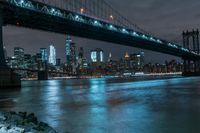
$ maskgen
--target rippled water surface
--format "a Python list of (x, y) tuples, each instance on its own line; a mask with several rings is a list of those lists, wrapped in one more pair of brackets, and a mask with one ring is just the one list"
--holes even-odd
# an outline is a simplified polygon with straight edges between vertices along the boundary
[(23, 81), (22, 89), (14, 90), (0, 90), (0, 110), (7, 111), (21, 111), (34, 112), (39, 119), (48, 123), (61, 133), (67, 131), (71, 133), (132, 133), (200, 133), (200, 78), (196, 78), (179, 78), (143, 81), (138, 81), (115, 79), (82, 79), (60, 80), (38, 81)]

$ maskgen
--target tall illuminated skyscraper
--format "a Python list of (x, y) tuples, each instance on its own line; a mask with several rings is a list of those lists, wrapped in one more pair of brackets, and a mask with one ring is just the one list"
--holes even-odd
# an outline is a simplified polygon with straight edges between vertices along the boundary
[(49, 59), (49, 63), (53, 65), (56, 65), (56, 50), (54, 46), (52, 45), (50, 45), (50, 50)]
[(104, 54), (102, 49), (98, 48), (96, 49), (91, 51), (91, 61), (94, 62), (100, 63), (104, 62)]
[(42, 61), (47, 61), (48, 59), (48, 52), (46, 48), (40, 48), (40, 52)]

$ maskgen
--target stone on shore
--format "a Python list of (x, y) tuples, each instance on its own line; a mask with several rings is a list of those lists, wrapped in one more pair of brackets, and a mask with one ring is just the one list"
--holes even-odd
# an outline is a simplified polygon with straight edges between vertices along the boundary
[(12, 112), (0, 112), (0, 133), (57, 133), (54, 129), (47, 124), (42, 122), (39, 122), (38, 120), (33, 113), (29, 114), (25, 112), (18, 112), (20, 113)]

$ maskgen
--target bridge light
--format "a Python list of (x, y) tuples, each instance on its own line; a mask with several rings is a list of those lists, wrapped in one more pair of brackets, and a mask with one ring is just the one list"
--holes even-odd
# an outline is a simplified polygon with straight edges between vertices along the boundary
[(55, 9), (53, 7), (51, 10), (51, 13), (54, 13), (55, 11)]
[(96, 24), (98, 24), (98, 21), (96, 20), (93, 22)]
[(111, 30), (117, 31), (116, 27), (114, 27), (111, 23), (108, 28)]
[(113, 15), (110, 15), (110, 19), (113, 20), (114, 19)]
[(80, 17), (77, 15), (76, 14), (75, 19), (78, 19)]
[(124, 32), (127, 32), (125, 28), (124, 29), (123, 27), (122, 32), (126, 33)]
[(157, 39), (158, 44), (159, 43), (161, 43), (163, 42), (159, 39)]
[(150, 37), (150, 40), (154, 41), (156, 40), (152, 37)]
[(147, 39), (149, 38), (145, 35), (142, 35), (143, 38)]
[(81, 8), (80, 11), (82, 15), (84, 12), (84, 8)]
[(20, 0), (20, 4), (23, 4), (24, 2), (24, 0)]
[(134, 37), (135, 36), (139, 36), (137, 32), (133, 32)]

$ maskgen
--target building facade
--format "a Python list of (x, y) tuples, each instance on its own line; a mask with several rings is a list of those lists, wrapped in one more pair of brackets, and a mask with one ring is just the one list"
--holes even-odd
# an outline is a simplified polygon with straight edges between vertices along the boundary
[(49, 58), (49, 64), (51, 64), (55, 66), (56, 64), (56, 50), (54, 46), (52, 45), (50, 45), (50, 49)]

